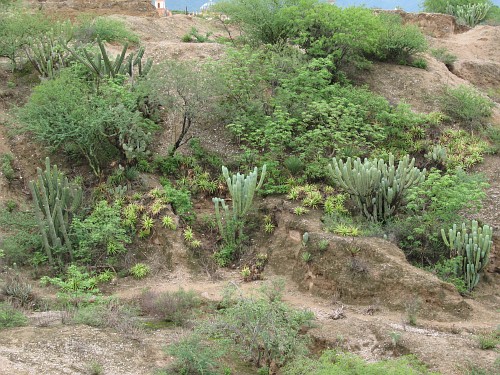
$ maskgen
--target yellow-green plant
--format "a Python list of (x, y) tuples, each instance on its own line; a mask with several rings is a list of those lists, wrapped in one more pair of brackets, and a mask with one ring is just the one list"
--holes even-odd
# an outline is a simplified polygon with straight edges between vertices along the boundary
[(177, 228), (173, 218), (170, 216), (166, 215), (162, 217), (162, 225), (167, 228), (171, 230), (175, 230)]
[(143, 263), (138, 263), (131, 267), (129, 271), (129, 272), (134, 278), (138, 279), (142, 279), (146, 277), (150, 272), (151, 270), (149, 266)]

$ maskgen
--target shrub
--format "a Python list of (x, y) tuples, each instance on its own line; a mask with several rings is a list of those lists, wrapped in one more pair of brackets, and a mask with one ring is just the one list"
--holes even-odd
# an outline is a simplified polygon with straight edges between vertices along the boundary
[(73, 33), (76, 40), (83, 43), (90, 43), (95, 41), (99, 38), (104, 41), (111, 43), (116, 42), (137, 44), (139, 43), (139, 39), (138, 35), (128, 29), (123, 21), (106, 17), (94, 17), (90, 15), (79, 16)]
[(10, 60), (13, 70), (15, 70), (23, 48), (28, 42), (33, 35), (43, 34), (49, 31), (53, 25), (51, 21), (40, 12), (30, 13), (16, 7), (12, 7), (13, 8), (0, 12), (0, 57), (5, 57)]
[(39, 232), (37, 223), (34, 212), (17, 210), (12, 212), (2, 207), (0, 210), (0, 227), (7, 233), (4, 237), (0, 239), (0, 247), (4, 253), (4, 258), (7, 264), (25, 265), (29, 262), (30, 254), (33, 250), (40, 249), (42, 246), (41, 236)]
[(500, 325), (496, 330), (487, 334), (480, 335), (477, 337), (478, 341), (478, 345), (480, 349), (484, 350), (495, 349), (500, 343)]
[(217, 338), (229, 340), (244, 357), (252, 362), (258, 367), (271, 365), (271, 363), (281, 366), (286, 362), (296, 356), (307, 352), (306, 344), (308, 339), (300, 333), (303, 326), (310, 323), (313, 318), (313, 313), (295, 310), (278, 300), (271, 301), (265, 298), (242, 298), (226, 301), (228, 307), (218, 313), (214, 321), (204, 328), (211, 335)]
[(72, 318), (72, 322), (78, 324), (83, 324), (99, 328), (111, 328), (117, 330), (118, 332), (128, 334), (137, 333), (141, 330), (137, 316), (138, 310), (121, 303), (115, 299), (109, 299), (101, 300), (99, 299), (94, 303), (82, 306), (75, 310)]
[(115, 256), (126, 252), (125, 244), (130, 243), (131, 239), (126, 230), (122, 225), (121, 212), (121, 208), (118, 204), (110, 205), (105, 201), (101, 201), (97, 203), (92, 212), (88, 217), (82, 220), (77, 218), (73, 220), (72, 226), (72, 230), (76, 239), (77, 249), (74, 253), (76, 259), (87, 264), (98, 260), (102, 261)]
[(288, 16), (294, 32), (293, 36), (296, 43), (306, 51), (307, 55), (317, 58), (327, 58), (333, 62), (333, 70), (341, 69), (352, 64), (359, 67), (368, 66), (367, 56), (376, 54), (378, 43), (383, 27), (382, 20), (370, 10), (362, 7), (354, 7), (342, 8), (323, 3), (318, 3), (305, 9), (298, 7), (293, 7), (285, 12)]
[(447, 87), (443, 95), (438, 98), (443, 111), (455, 121), (463, 125), (473, 128), (478, 127), (485, 124), (486, 120), (492, 115), (493, 102), (472, 88), (464, 85), (460, 85), (455, 88)]
[(385, 61), (392, 61), (404, 65), (409, 64), (416, 53), (426, 52), (428, 45), (425, 37), (417, 25), (404, 25), (401, 16), (392, 14), (387, 14), (383, 13), (378, 16), (382, 19), (384, 30), (379, 41), (378, 52), (379, 58)]
[(47, 276), (43, 276), (40, 281), (42, 285), (46, 285), (50, 284), (58, 287), (60, 290), (56, 296), (62, 301), (60, 302), (72, 304), (76, 306), (93, 302), (100, 293), (98, 286), (99, 283), (111, 281), (112, 276), (111, 272), (107, 271), (100, 274), (89, 273), (82, 268), (75, 265), (70, 265), (66, 270), (65, 276), (51, 278)]
[(278, 1), (268, 0), (253, 0), (249, 1), (241, 0), (224, 0), (217, 3), (213, 8), (214, 11), (221, 12), (229, 17), (229, 22), (237, 24), (241, 27), (247, 37), (254, 42), (265, 44), (275, 44), (286, 41), (290, 34), (290, 21), (283, 10), (291, 7), (300, 5), (300, 9), (305, 9), (317, 1), (315, 0), (308, 0), (304, 3), (299, 0), (282, 0)]
[(138, 279), (142, 279), (146, 277), (150, 272), (150, 268), (148, 265), (141, 263), (137, 263), (131, 268), (130, 268), (129, 272), (134, 278)]
[(214, 346), (213, 343), (209, 344), (203, 341), (199, 335), (191, 335), (170, 346), (167, 349), (168, 354), (176, 357), (176, 361), (169, 367), (167, 374), (196, 375), (217, 375), (221, 374), (221, 364), (217, 361), (225, 354), (225, 350)]
[(346, 375), (355, 375), (359, 374), (374, 375), (396, 375), (400, 374), (411, 375), (419, 375), (432, 374), (421, 364), (415, 356), (408, 356), (371, 363), (367, 362), (357, 355), (349, 353), (343, 353), (332, 350), (325, 350), (319, 359), (299, 358), (295, 360), (285, 367), (284, 372), (285, 375), (300, 375), (304, 374), (327, 375), (331, 374)]
[(185, 34), (182, 38), (182, 42), (186, 42), (188, 43), (193, 42), (202, 43), (209, 42), (209, 37), (211, 36), (212, 32), (208, 32), (204, 35), (200, 34), (198, 30), (194, 27), (192, 27), (189, 33)]
[(23, 278), (18, 274), (8, 275), (2, 289), (4, 295), (8, 296), (10, 303), (16, 307), (27, 308), (33, 308), (36, 302), (36, 297), (33, 291), (32, 285), (30, 284)]
[(409, 258), (415, 260), (433, 262), (437, 261), (442, 257), (450, 258), (441, 240), (438, 230), (443, 227), (449, 227), (452, 223), (461, 221), (461, 214), (470, 214), (477, 211), (481, 207), (481, 203), (485, 196), (484, 189), (488, 186), (483, 175), (469, 175), (459, 169), (449, 174), (432, 169), (423, 183), (410, 189), (407, 197), (406, 212), (408, 216), (400, 221), (401, 231), (397, 237), (401, 246)]
[(26, 130), (31, 131), (36, 139), (48, 146), (51, 150), (70, 151), (85, 158), (93, 170), (98, 176), (109, 153), (114, 151), (124, 158), (131, 159), (146, 153), (151, 133), (156, 127), (151, 121), (144, 119), (137, 109), (137, 97), (125, 87), (111, 80), (101, 84), (99, 93), (95, 92), (77, 72), (76, 68), (62, 69), (59, 76), (52, 80), (45, 81), (35, 88), (28, 102), (20, 111), (20, 118), (26, 126)]
[(0, 302), (0, 329), (10, 328), (15, 327), (23, 326), (27, 324), (28, 320), (24, 314), (15, 309), (7, 303)]
[(179, 325), (185, 324), (192, 316), (195, 308), (199, 308), (201, 301), (194, 291), (186, 291), (180, 289), (175, 292), (162, 292), (144, 291), (140, 297), (139, 303), (142, 313), (159, 318), (159, 319)]
[(15, 172), (13, 167), (13, 163), (14, 157), (10, 154), (1, 154), (0, 157), (0, 170), (6, 179), (10, 182), (15, 179)]

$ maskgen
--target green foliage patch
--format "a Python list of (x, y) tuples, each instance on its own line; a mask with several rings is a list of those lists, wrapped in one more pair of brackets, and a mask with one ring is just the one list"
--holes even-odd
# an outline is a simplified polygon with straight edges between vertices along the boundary
[(26, 325), (28, 322), (28, 320), (24, 314), (17, 310), (7, 303), (0, 302), (0, 329), (12, 328)]

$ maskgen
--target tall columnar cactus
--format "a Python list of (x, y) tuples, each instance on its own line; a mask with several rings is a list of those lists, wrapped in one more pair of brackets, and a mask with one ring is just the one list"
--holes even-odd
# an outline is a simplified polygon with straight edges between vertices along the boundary
[(57, 166), (51, 166), (48, 156), (45, 163), (46, 167), (45, 172), (38, 168), (37, 173), (38, 177), (36, 181), (30, 181), (29, 186), (32, 193), (38, 224), (42, 237), (44, 247), (50, 264), (55, 265), (54, 259), (55, 255), (62, 257), (61, 250), (66, 251), (72, 261), (73, 260), (72, 245), (68, 233), (71, 222), (72, 216), (79, 207), (81, 203), (82, 195), (82, 189), (71, 185), (66, 177), (62, 173), (58, 171)]
[[(262, 186), (266, 173), (266, 165), (263, 165), (261, 173), (260, 180), (258, 180), (258, 169), (256, 166), (253, 172), (246, 176), (239, 173), (230, 176), (227, 168), (223, 165), (222, 169), (232, 200), (232, 210), (230, 210), (224, 199), (218, 198), (212, 198), (215, 206), (216, 218), (219, 230), (225, 242), (231, 245), (237, 244), (238, 239), (241, 239), (243, 233), (244, 217), (248, 212), (252, 204), (255, 192)], [(223, 208), (224, 214), (221, 213), (220, 206)]]
[(333, 158), (332, 163), (328, 166), (330, 174), (334, 182), (347, 192), (355, 202), (364, 215), (374, 222), (387, 220), (397, 209), (409, 188), (422, 182), (425, 178), (425, 171), (414, 167), (415, 159), (410, 160), (408, 154), (399, 162), (397, 168), (394, 164), (394, 156), (390, 153), (388, 165), (381, 159), (370, 160), (366, 159), (362, 162), (359, 158), (355, 160), (348, 158), (346, 162)]
[(462, 258), (462, 262), (461, 269), (456, 270), (459, 275), (463, 276), (464, 280), (469, 291), (470, 291), (476, 286), (480, 279), (480, 273), (485, 268), (489, 261), (489, 256), (492, 246), (492, 228), (487, 225), (479, 226), (477, 221), (473, 220), (470, 233), (465, 223), (462, 223), (461, 231), (454, 223), (453, 228), (449, 229), (447, 237), (444, 229), (440, 230), (444, 242), (450, 249), (453, 256), (458, 256)]

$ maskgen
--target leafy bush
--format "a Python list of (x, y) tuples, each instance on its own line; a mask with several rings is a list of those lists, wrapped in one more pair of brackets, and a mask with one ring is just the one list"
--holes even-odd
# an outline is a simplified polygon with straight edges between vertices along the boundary
[(180, 289), (175, 292), (162, 292), (144, 291), (140, 297), (139, 303), (142, 313), (159, 318), (159, 319), (179, 325), (181, 325), (185, 323), (192, 317), (194, 309), (200, 306), (201, 301), (194, 291), (186, 291)]
[(150, 267), (147, 265), (143, 263), (136, 263), (129, 271), (132, 276), (137, 279), (142, 279), (146, 277), (150, 272)]
[(459, 275), (459, 271), (462, 265), (462, 261), (461, 257), (454, 257), (450, 259), (443, 258), (433, 266), (428, 267), (428, 270), (435, 273), (440, 279), (446, 282), (452, 283), (456, 287), (458, 292), (465, 295), (468, 291), (463, 277)]
[(209, 334), (217, 338), (229, 340), (242, 355), (259, 367), (268, 366), (272, 363), (281, 366), (296, 356), (307, 352), (306, 344), (308, 339), (301, 334), (302, 327), (310, 323), (314, 316), (311, 312), (294, 310), (279, 300), (271, 301), (265, 298), (245, 298), (241, 297), (234, 300), (225, 300), (228, 305), (224, 310), (219, 311), (214, 321), (205, 328)]
[(24, 314), (15, 309), (10, 305), (6, 303), (0, 302), (0, 329), (10, 328), (15, 327), (23, 326), (27, 324), (28, 320)]
[(464, 85), (460, 85), (455, 88), (447, 87), (443, 95), (438, 98), (443, 112), (450, 116), (453, 120), (471, 128), (478, 127), (485, 124), (486, 120), (492, 115), (493, 102), (489, 98), (485, 97), (474, 89)]
[(225, 350), (203, 341), (199, 335), (191, 335), (186, 338), (181, 339), (180, 341), (168, 347), (167, 352), (172, 356), (176, 357), (176, 361), (169, 367), (167, 374), (194, 375), (217, 375), (222, 374), (220, 362), (216, 361), (225, 354)]
[(290, 20), (282, 10), (292, 7), (300, 5), (300, 9), (306, 9), (317, 1), (315, 0), (308, 0), (304, 2), (300, 0), (281, 0), (277, 1), (269, 0), (253, 0), (249, 1), (241, 0), (226, 0), (218, 2), (213, 6), (213, 10), (227, 15), (229, 19), (228, 22), (239, 25), (249, 39), (255, 42), (265, 44), (275, 44), (286, 41), (290, 34)]
[(128, 29), (128, 28), (123, 21), (106, 17), (94, 17), (90, 15), (79, 16), (74, 31), (74, 36), (77, 41), (84, 43), (90, 43), (95, 41), (99, 38), (109, 43), (116, 42), (137, 44), (139, 43), (139, 39), (138, 35)]
[[(122, 85), (111, 80), (100, 85), (99, 92), (95, 92), (79, 74), (76, 67), (69, 69), (63, 69), (58, 77), (52, 80), (45, 81), (35, 88), (28, 102), (20, 111), (20, 117), (26, 126), (26, 130), (31, 131), (36, 139), (50, 147), (54, 151), (71, 151), (84, 157), (98, 176), (109, 152), (113, 150), (124, 158), (131, 159), (146, 153), (148, 144), (151, 138), (151, 131), (157, 128), (151, 121), (143, 118), (141, 113), (137, 109), (137, 96)], [(134, 153), (127, 151), (131, 147)]]
[(290, 22), (293, 28), (293, 37), (295, 41), (310, 57), (321, 58), (328, 58), (333, 64), (333, 71), (340, 69), (352, 64), (359, 67), (364, 67), (368, 65), (367, 56), (376, 54), (378, 43), (383, 27), (382, 20), (370, 10), (362, 7), (355, 7), (341, 8), (325, 3), (318, 3), (306, 8), (294, 7), (284, 12), (290, 18)]
[(407, 356), (396, 359), (391, 359), (372, 363), (368, 363), (358, 356), (350, 353), (343, 353), (332, 350), (327, 350), (322, 353), (320, 358), (316, 360), (307, 358), (300, 358), (287, 365), (284, 370), (284, 375), (300, 375), (304, 374), (325, 375), (335, 374), (338, 375), (355, 375), (359, 374), (368, 375), (419, 375), (432, 374), (421, 364), (415, 356)]
[(165, 197), (168, 203), (171, 203), (175, 214), (179, 216), (188, 222), (194, 221), (194, 212), (190, 192), (186, 189), (177, 189), (173, 187), (169, 180), (165, 179), (161, 180), (163, 186), (165, 190)]
[(426, 38), (416, 25), (404, 25), (401, 16), (392, 14), (387, 14), (383, 13), (379, 15), (382, 20), (384, 27), (379, 43), (378, 52), (379, 58), (385, 61), (392, 61), (404, 65), (410, 63), (412, 58), (418, 53), (425, 52), (428, 46)]
[(198, 30), (194, 27), (192, 27), (189, 33), (185, 34), (182, 38), (182, 42), (186, 42), (189, 43), (193, 42), (202, 43), (209, 42), (209, 37), (210, 37), (212, 33), (208, 32), (204, 35), (200, 34)]
[(131, 242), (130, 238), (122, 224), (121, 213), (121, 207), (117, 204), (111, 206), (105, 201), (98, 202), (89, 216), (83, 220), (77, 218), (73, 220), (72, 226), (72, 230), (77, 240), (77, 249), (74, 256), (80, 261), (86, 263), (93, 262), (99, 260), (103, 261), (107, 257), (112, 257), (125, 252), (125, 244)]
[(30, 253), (34, 250), (42, 248), (41, 236), (38, 230), (38, 227), (34, 212), (30, 211), (24, 211), (16, 210), (10, 211), (2, 207), (0, 210), (0, 226), (7, 234), (0, 239), (0, 247), (4, 253), (4, 258), (7, 264), (11, 264), (24, 265), (29, 263)]
[(422, 262), (433, 263), (443, 257), (448, 258), (448, 252), (441, 240), (439, 229), (443, 227), (448, 227), (454, 223), (462, 221), (460, 215), (474, 212), (481, 207), (481, 203), (485, 196), (484, 189), (488, 186), (483, 176), (479, 175), (468, 175), (460, 169), (447, 174), (433, 168), (428, 174), (424, 182), (410, 189), (407, 197), (406, 212), (408, 216), (399, 222), (399, 232), (397, 236), (403, 249), (409, 258)]
[(10, 154), (1, 154), (0, 157), (0, 170), (4, 177), (10, 182), (15, 178), (15, 172), (13, 167), (13, 163), (14, 157)]
[(108, 271), (98, 274), (89, 273), (82, 268), (75, 265), (71, 265), (66, 269), (66, 273), (64, 276), (51, 278), (47, 276), (42, 277), (40, 281), (42, 285), (52, 285), (57, 286), (60, 290), (56, 296), (64, 303), (69, 303), (77, 306), (81, 304), (85, 304), (94, 301), (99, 294), (98, 284), (104, 282), (109, 282), (112, 278), (112, 274)]
[(17, 68), (17, 63), (23, 51), (23, 47), (27, 44), (32, 35), (43, 34), (51, 29), (52, 25), (51, 21), (40, 12), (30, 13), (24, 10), (15, 8), (0, 12), (0, 57), (5, 57), (10, 60), (13, 70)]

